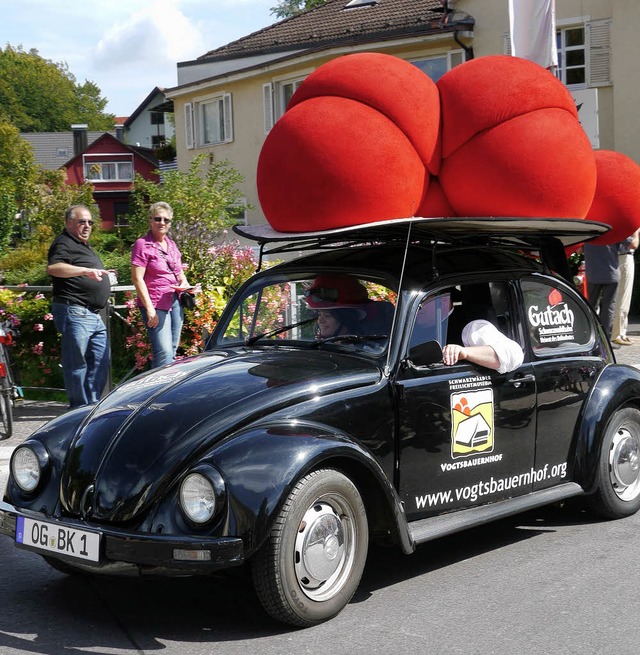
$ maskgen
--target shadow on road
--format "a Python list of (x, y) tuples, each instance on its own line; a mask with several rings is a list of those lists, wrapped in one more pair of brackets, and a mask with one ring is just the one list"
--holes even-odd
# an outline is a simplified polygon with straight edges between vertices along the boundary
[[(294, 638), (295, 629), (275, 623), (263, 611), (256, 598), (246, 571), (206, 578), (112, 578), (79, 575), (67, 576), (52, 569), (36, 555), (15, 549), (8, 540), (0, 540), (1, 575), (5, 588), (0, 615), (0, 653), (12, 648), (19, 652), (47, 655), (63, 655), (88, 649), (98, 655), (109, 655), (116, 649), (145, 651), (165, 650), (167, 641), (208, 644), (261, 639), (282, 635), (284, 639)], [(577, 509), (566, 510), (555, 507), (547, 507), (451, 536), (421, 546), (408, 557), (395, 548), (372, 547), (362, 582), (351, 603), (363, 603), (376, 591), (423, 575), (427, 585), (430, 573), (555, 530), (557, 526), (591, 522), (587, 515)], [(339, 629), (342, 615), (333, 620), (333, 626), (311, 630)]]

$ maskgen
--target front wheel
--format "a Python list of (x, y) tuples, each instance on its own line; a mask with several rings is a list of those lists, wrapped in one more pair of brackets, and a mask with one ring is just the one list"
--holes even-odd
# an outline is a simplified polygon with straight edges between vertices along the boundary
[(12, 436), (13, 426), (13, 401), (11, 396), (12, 392), (11, 386), (8, 378), (4, 376), (0, 378), (0, 439), (7, 439)]
[(283, 506), (265, 543), (257, 553), (252, 563), (253, 582), (259, 599), (266, 611), (275, 619), (301, 627), (311, 626), (336, 616), (347, 604), (356, 590), (363, 572), (368, 548), (368, 526), (365, 507), (358, 489), (345, 475), (335, 469), (324, 469), (309, 473), (296, 484)]
[(596, 492), (590, 499), (591, 507), (595, 513), (606, 518), (620, 518), (634, 514), (640, 509), (640, 411), (634, 408), (625, 408), (615, 412), (608, 423), (602, 444), (598, 466), (598, 487)]

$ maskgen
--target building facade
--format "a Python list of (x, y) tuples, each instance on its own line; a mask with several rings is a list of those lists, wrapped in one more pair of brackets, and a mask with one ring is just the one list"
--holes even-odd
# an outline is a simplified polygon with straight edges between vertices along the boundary
[[(284, 113), (288, 100), (304, 78), (319, 66), (333, 58), (356, 52), (376, 52), (394, 55), (415, 64), (436, 81), (448, 70), (468, 59), (494, 54), (510, 54), (508, 0), (330, 0), (323, 6), (274, 24), (189, 62), (178, 63), (178, 86), (164, 92), (174, 104), (178, 168), (185, 170), (196, 156), (204, 152), (210, 161), (228, 160), (245, 178), (243, 190), (248, 207), (245, 213), (247, 223), (257, 224), (265, 221), (259, 205), (256, 186), (256, 168), (260, 149), (272, 125)], [(620, 151), (640, 163), (640, 127), (635, 117), (640, 95), (640, 83), (633, 70), (639, 45), (632, 31), (640, 19), (640, 4), (633, 0), (557, 0), (556, 13), (559, 65), (557, 74), (575, 97), (581, 120), (594, 148)]]

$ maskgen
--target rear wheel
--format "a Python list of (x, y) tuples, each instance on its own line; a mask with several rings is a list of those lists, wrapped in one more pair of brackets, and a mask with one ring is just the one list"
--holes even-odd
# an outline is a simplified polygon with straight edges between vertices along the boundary
[(252, 562), (253, 579), (257, 594), (265, 610), (275, 619), (301, 627), (317, 624), (338, 614), (347, 604), (358, 586), (365, 564), (368, 546), (368, 526), (364, 503), (355, 485), (343, 474), (332, 468), (309, 473), (297, 483), (284, 504), (267, 540)]
[(0, 439), (7, 439), (12, 436), (13, 424), (13, 401), (11, 396), (12, 392), (11, 385), (7, 377), (0, 377), (0, 419), (1, 423), (0, 428)]
[(634, 408), (625, 408), (614, 413), (607, 426), (602, 445), (598, 467), (598, 489), (590, 501), (592, 509), (598, 514), (606, 518), (619, 518), (635, 514), (640, 508), (640, 411)]

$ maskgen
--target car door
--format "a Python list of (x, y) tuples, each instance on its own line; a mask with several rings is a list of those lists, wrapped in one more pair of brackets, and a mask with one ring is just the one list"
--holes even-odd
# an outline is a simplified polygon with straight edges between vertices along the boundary
[[(492, 502), (527, 493), (532, 490), (535, 447), (535, 380), (530, 363), (526, 361), (514, 371), (501, 373), (464, 361), (451, 366), (438, 363), (428, 367), (413, 367), (408, 357), (397, 378), (399, 429), (398, 456), (398, 489), (409, 519)], [(450, 287), (424, 297), (416, 309), (415, 318), (407, 340), (408, 349), (424, 340), (435, 339), (443, 346), (445, 339), (458, 339), (468, 312), (482, 312), (496, 322), (507, 336), (521, 342), (524, 336), (514, 323), (516, 294), (511, 284), (503, 280)], [(473, 309), (465, 299), (484, 299), (484, 309)]]
[(540, 472), (534, 486), (535, 490), (550, 487), (572, 478), (572, 452), (576, 425), (585, 399), (604, 365), (600, 331), (588, 307), (580, 296), (561, 281), (547, 276), (532, 276), (521, 279), (523, 318), (531, 351), (531, 360), (538, 390), (537, 425), (537, 439), (535, 469)]

